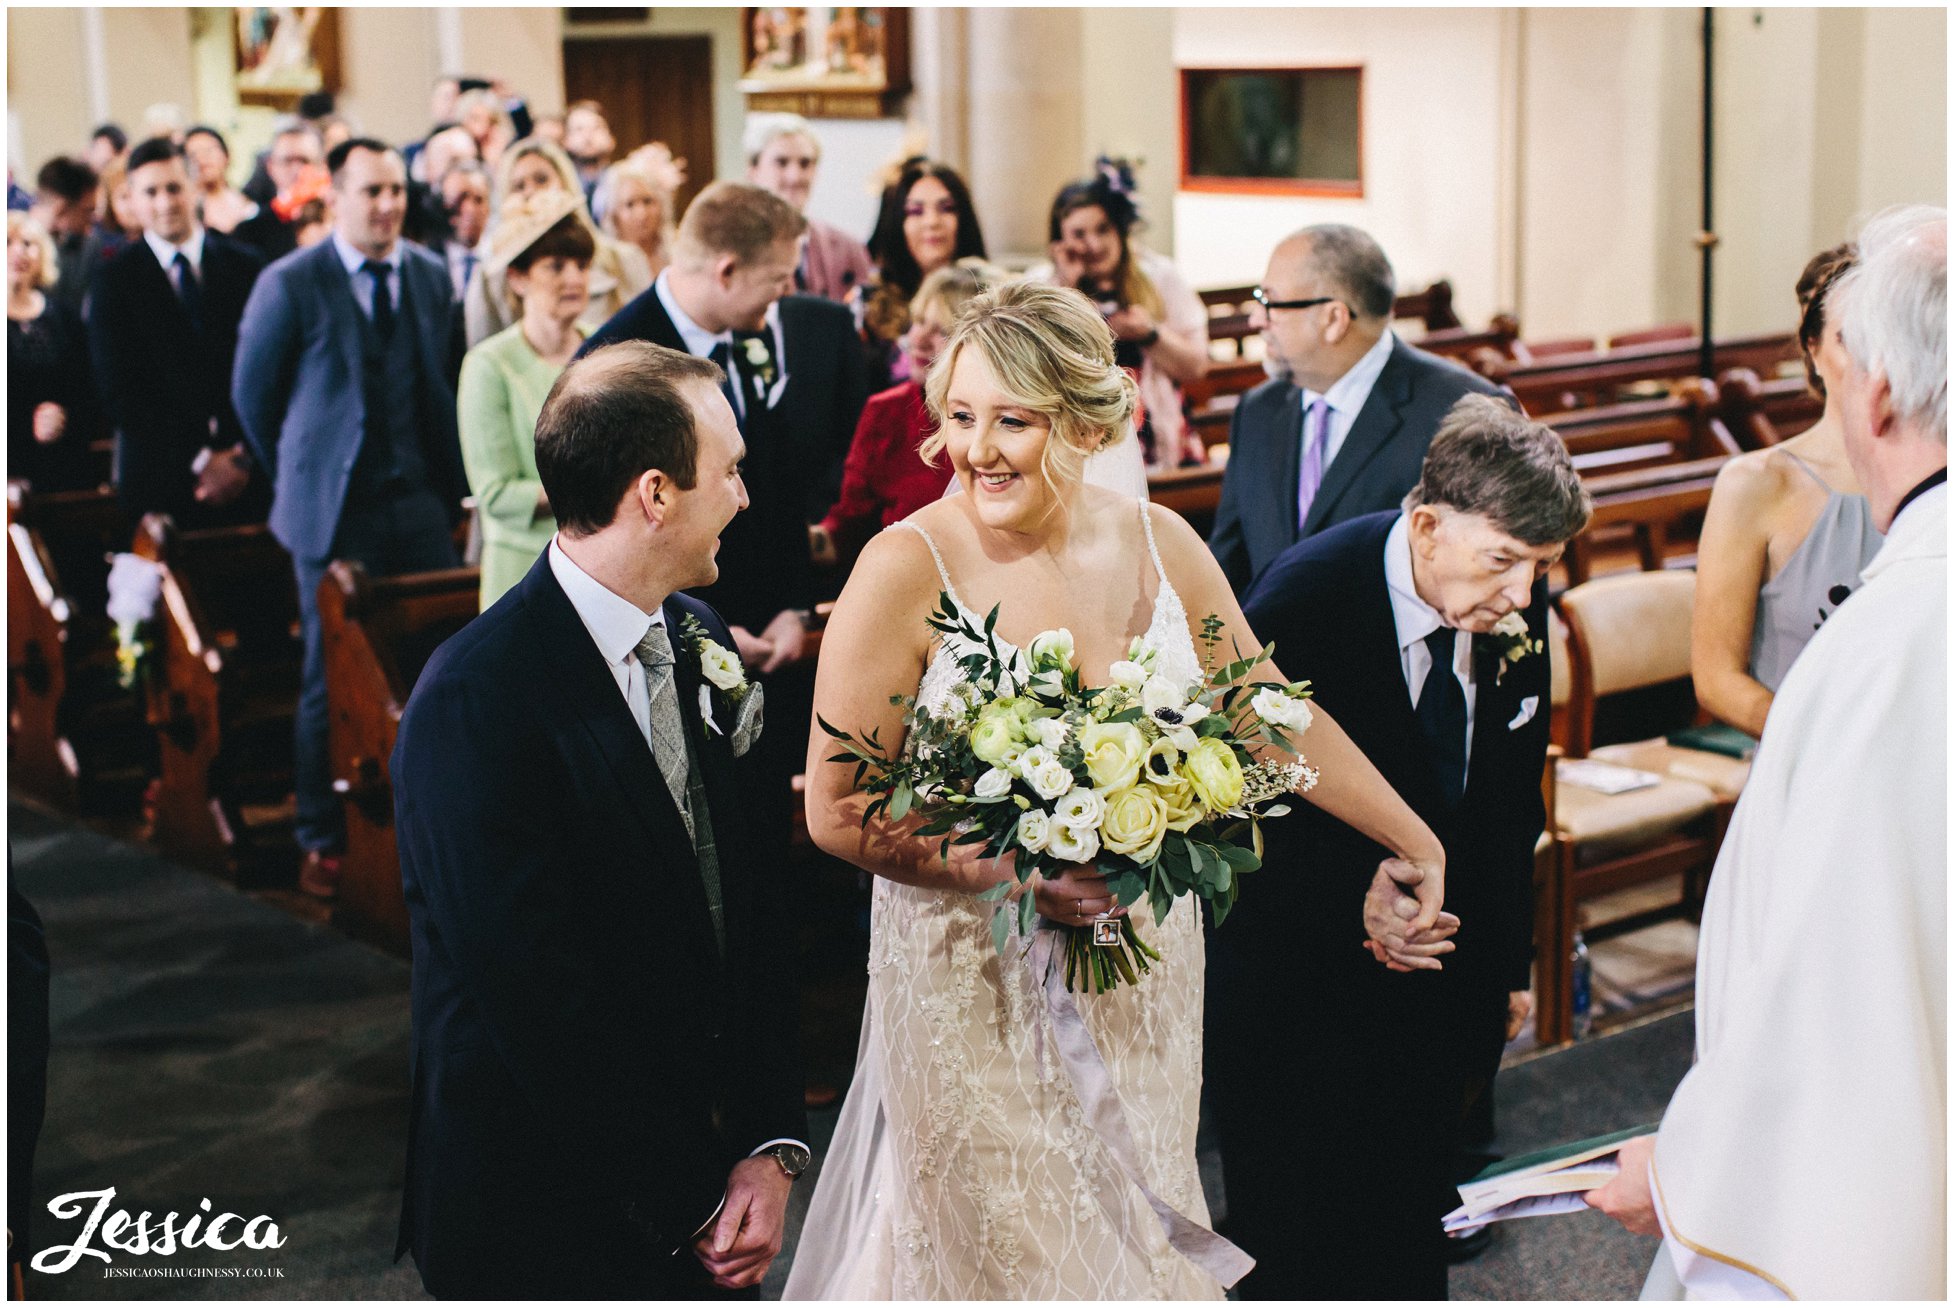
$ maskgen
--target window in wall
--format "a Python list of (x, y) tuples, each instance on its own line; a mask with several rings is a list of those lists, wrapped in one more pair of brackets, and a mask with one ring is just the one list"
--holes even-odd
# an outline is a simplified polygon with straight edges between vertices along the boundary
[(1346, 66), (1272, 69), (1181, 69), (1182, 150), (1181, 187), (1186, 190), (1225, 193), (1362, 196), (1362, 68)]

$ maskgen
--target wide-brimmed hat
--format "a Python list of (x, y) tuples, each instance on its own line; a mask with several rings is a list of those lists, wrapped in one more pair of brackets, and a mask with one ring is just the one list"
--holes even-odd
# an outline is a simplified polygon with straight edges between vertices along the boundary
[(581, 217), (582, 201), (580, 195), (555, 188), (511, 197), (505, 201), (490, 238), (490, 247), (485, 265), (491, 272), (500, 272), (566, 218)]

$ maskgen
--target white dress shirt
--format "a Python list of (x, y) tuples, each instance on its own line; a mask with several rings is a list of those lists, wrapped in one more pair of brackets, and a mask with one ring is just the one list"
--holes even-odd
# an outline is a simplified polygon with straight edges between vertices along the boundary
[[(455, 302), (460, 303), (464, 300), (468, 285), (474, 276), (480, 274), (484, 251), (483, 246), (469, 247), (461, 246), (458, 241), (449, 241), (443, 248), (446, 265), (454, 291)], [(471, 257), (474, 261), (471, 265), (468, 261)]]
[(1329, 409), (1329, 424), (1323, 463), (1326, 474), (1341, 448), (1392, 352), (1397, 337), (1388, 326), (1374, 346), (1323, 393), (1301, 388), (1302, 421), (1299, 433), (1300, 449), (1307, 447), (1310, 406), (1319, 398), (1327, 402)]
[[(711, 360), (715, 348), (724, 344), (730, 357), (734, 345), (733, 333), (729, 330), (716, 333), (709, 332), (688, 315), (678, 303), (670, 288), (670, 276), (669, 269), (660, 272), (653, 285), (659, 300), (680, 336), (688, 353)], [(769, 305), (765, 320), (770, 339), (776, 380), (768, 404), (777, 401), (787, 375), (783, 330), (780, 325), (778, 300)], [(745, 398), (742, 386), (731, 386), (736, 411), (743, 419)]]
[(193, 273), (201, 284), (202, 274), (201, 263), (204, 250), (205, 229), (196, 224), (190, 237), (180, 244), (172, 244), (149, 230), (143, 231), (145, 241), (180, 294), (183, 290), (178, 283), (174, 262), (179, 252), (185, 256)]
[[(1424, 642), (1431, 633), (1444, 625), (1441, 615), (1416, 594), (1407, 516), (1401, 513), (1385, 541), (1384, 565), (1404, 678), (1414, 709), (1420, 701), (1432, 663), (1431, 652)], [(1454, 635), (1453, 665), (1449, 670), (1463, 686), (1466, 708), (1466, 758), (1469, 766), (1476, 701), (1476, 687), (1473, 670), (1471, 633), (1459, 630)]]
[[(348, 244), (335, 229), (329, 238), (350, 280), (354, 296), (362, 312), (370, 321), (373, 314), (373, 280), (362, 271), (362, 265), (370, 258)], [(397, 240), (392, 250), (381, 262), (387, 266), (390, 297), (397, 323), (400, 317), (402, 265), (404, 260), (404, 248)]]
[(664, 625), (662, 609), (649, 615), (590, 576), (563, 551), (555, 537), (547, 550), (552, 571), (597, 647), (649, 749), (652, 742), (649, 691), (643, 666), (635, 649), (652, 625)]

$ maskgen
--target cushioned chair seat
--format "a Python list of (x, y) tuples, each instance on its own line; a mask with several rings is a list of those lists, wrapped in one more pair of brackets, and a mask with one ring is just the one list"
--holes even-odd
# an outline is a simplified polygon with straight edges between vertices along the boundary
[(1705, 785), (1692, 781), (1666, 779), (1653, 786), (1617, 795), (1606, 795), (1567, 783), (1557, 787), (1557, 822), (1562, 835), (1576, 845), (1579, 862), (1592, 863), (1651, 844), (1714, 811), (1717, 796)]
[(1713, 752), (1674, 747), (1659, 739), (1598, 747), (1591, 752), (1592, 758), (1706, 786), (1721, 800), (1734, 801), (1740, 796), (1750, 770), (1750, 763)]

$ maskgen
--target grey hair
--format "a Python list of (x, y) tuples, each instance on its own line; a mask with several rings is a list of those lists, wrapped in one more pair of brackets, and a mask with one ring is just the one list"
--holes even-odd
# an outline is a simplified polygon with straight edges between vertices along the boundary
[(288, 135), (307, 135), (323, 146), (323, 137), (318, 128), (308, 120), (295, 114), (280, 115), (274, 120), (269, 139), (273, 141)]
[(1302, 229), (1297, 235), (1309, 238), (1309, 261), (1317, 273), (1349, 297), (1349, 308), (1360, 317), (1390, 319), (1396, 303), (1396, 281), (1393, 267), (1381, 247), (1368, 233), (1346, 224), (1320, 224)]
[(1402, 502), (1406, 512), (1420, 505), (1443, 506), (1488, 518), (1499, 530), (1533, 547), (1564, 542), (1583, 531), (1592, 513), (1592, 500), (1575, 470), (1562, 440), (1552, 429), (1527, 417), (1489, 395), (1468, 394), (1454, 404), (1431, 441), (1419, 480)]
[(1828, 310), (1837, 313), (1842, 344), (1860, 370), (1887, 378), (1894, 413), (1904, 422), (1918, 425), (1944, 444), (1947, 430), (1947, 214), (1944, 208), (1916, 205), (1886, 210), (1868, 222), (1858, 238), (1859, 262), (1836, 283), (1828, 299)]
[(785, 136), (796, 135), (805, 137), (812, 143), (817, 164), (821, 154), (821, 143), (808, 120), (799, 114), (782, 112), (749, 114), (743, 131), (742, 146), (748, 166), (756, 164), (760, 156), (773, 141)]

